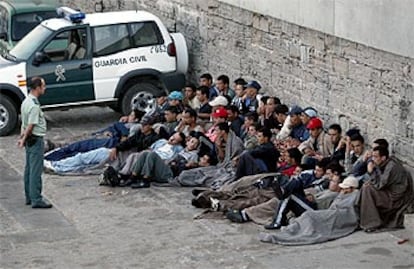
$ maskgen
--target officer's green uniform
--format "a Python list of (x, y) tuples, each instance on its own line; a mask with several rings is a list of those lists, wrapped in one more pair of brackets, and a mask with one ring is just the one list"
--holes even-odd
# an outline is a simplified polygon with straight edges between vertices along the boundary
[(32, 133), (33, 137), (31, 139), (27, 139), (25, 144), (26, 156), (26, 162), (24, 176), (24, 181), (26, 202), (35, 205), (42, 201), (42, 179), (41, 177), (43, 169), (44, 146), (44, 142), (43, 138), (46, 133), (46, 122), (43, 111), (41, 110), (39, 101), (34, 95), (29, 94), (23, 102), (21, 108), (22, 130), (26, 129), (29, 124), (35, 124)]

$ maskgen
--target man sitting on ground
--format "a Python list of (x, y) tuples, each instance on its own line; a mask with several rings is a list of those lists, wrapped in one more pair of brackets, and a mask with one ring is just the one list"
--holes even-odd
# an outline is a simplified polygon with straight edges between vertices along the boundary
[(236, 179), (246, 176), (256, 174), (267, 172), (272, 172), (276, 171), (276, 164), (278, 160), (280, 155), (279, 151), (275, 148), (274, 144), (270, 141), (272, 134), (270, 130), (266, 129), (261, 129), (257, 132), (257, 136), (259, 145), (256, 147), (241, 154), (238, 163), (236, 173)]
[(367, 171), (367, 164), (365, 159), (364, 161), (364, 157), (366, 153), (363, 136), (359, 132), (354, 134), (350, 137), (347, 136), (345, 141), (346, 145), (346, 150), (344, 166), (347, 174), (351, 174), (358, 178), (358, 179), (362, 179), (364, 175)]
[(228, 118), (227, 116), (227, 118), (230, 123), (230, 127), (236, 135), (240, 137), (241, 136), (241, 132), (242, 126), (244, 122), (244, 119), (239, 115), (239, 111), (237, 107), (233, 105), (231, 105), (227, 107)]
[(296, 168), (300, 165), (303, 154), (296, 148), (289, 148), (282, 153), (282, 157), (283, 159), (279, 162), (278, 166), (277, 171), (282, 173), (282, 174), (290, 177), (294, 175)]
[(196, 111), (191, 108), (186, 108), (183, 112), (180, 121), (178, 125), (176, 126), (175, 131), (184, 133), (184, 135), (188, 137), (192, 131), (200, 132), (204, 132), (204, 128), (197, 124), (196, 119), (197, 121), (197, 115)]
[(367, 167), (369, 179), (363, 186), (361, 190), (360, 209), (360, 226), (367, 232), (372, 232), (384, 228), (403, 228), (404, 212), (414, 200), (413, 184), (413, 180), (411, 175), (395, 157), (390, 157), (388, 149), (380, 146), (373, 149), (372, 156), (372, 161), (369, 162)]
[(178, 111), (176, 107), (173, 106), (167, 107), (164, 112), (164, 117), (165, 121), (161, 126), (161, 128), (164, 128), (169, 137), (170, 136), (175, 132), (175, 128), (176, 128), (179, 122), (177, 121)]
[(309, 165), (314, 166), (316, 162), (321, 160), (326, 157), (328, 157), (332, 155), (334, 151), (334, 146), (331, 139), (329, 135), (325, 133), (323, 129), (323, 125), (322, 121), (318, 118), (312, 118), (308, 123), (307, 127), (310, 132), (310, 138), (300, 144), (298, 148), (305, 156), (303, 162)]
[(196, 97), (199, 101), (200, 105), (199, 109), (197, 111), (198, 118), (202, 121), (206, 122), (210, 120), (210, 115), (212, 111), (212, 107), (209, 104), (209, 97), (208, 99), (209, 93), (209, 88), (205, 86), (200, 86), (196, 91)]
[(176, 179), (178, 183), (184, 186), (205, 186), (217, 189), (227, 182), (234, 180), (235, 169), (232, 160), (244, 151), (243, 143), (240, 138), (235, 135), (226, 122), (223, 122), (218, 124), (215, 130), (216, 135), (215, 148), (218, 162), (217, 166), (197, 168), (183, 171)]
[(227, 110), (223, 107), (216, 109), (212, 114), (213, 121), (213, 125), (205, 132), (206, 136), (213, 142), (215, 142), (217, 135), (216, 131), (217, 125), (221, 123), (226, 123), (227, 125), (227, 115), (228, 117)]
[(199, 109), (200, 107), (200, 102), (196, 96), (196, 86), (193, 84), (187, 84), (184, 89), (184, 97), (183, 104), (186, 106), (188, 106), (195, 110)]

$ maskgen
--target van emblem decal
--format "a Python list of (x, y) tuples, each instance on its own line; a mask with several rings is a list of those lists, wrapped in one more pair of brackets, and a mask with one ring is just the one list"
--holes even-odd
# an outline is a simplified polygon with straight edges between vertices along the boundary
[(56, 78), (56, 82), (63, 81), (67, 80), (66, 79), (64, 75), (65, 71), (64, 67), (61, 65), (57, 65), (55, 71), (55, 75), (57, 76)]

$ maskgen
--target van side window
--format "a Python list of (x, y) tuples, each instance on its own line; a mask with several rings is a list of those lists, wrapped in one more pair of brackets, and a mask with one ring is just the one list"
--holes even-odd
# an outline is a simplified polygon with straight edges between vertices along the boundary
[(128, 31), (126, 24), (120, 24), (116, 25), (112, 25), (93, 28), (94, 44), (94, 54), (93, 52), (94, 57), (98, 57), (110, 54), (112, 54), (131, 48), (131, 43)]
[(38, 11), (34, 12), (26, 13), (14, 15), (12, 18), (12, 41), (19, 41), (29, 32), (40, 23), (44, 20), (55, 17), (57, 13), (54, 11)]
[(59, 33), (47, 44), (43, 50), (47, 57), (49, 61), (53, 62), (70, 60), (77, 59), (84, 59), (86, 52), (86, 31), (83, 27), (82, 29), (75, 29), (64, 31)]
[(136, 47), (140, 47), (153, 45), (162, 44), (164, 43), (162, 36), (155, 22), (140, 22), (138, 23), (131, 23), (130, 25), (132, 38), (133, 38), (135, 48)]

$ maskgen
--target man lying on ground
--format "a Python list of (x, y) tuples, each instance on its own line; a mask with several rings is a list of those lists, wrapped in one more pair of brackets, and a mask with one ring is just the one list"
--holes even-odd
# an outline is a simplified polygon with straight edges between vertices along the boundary
[(288, 245), (304, 245), (324, 242), (346, 236), (355, 231), (358, 227), (358, 217), (355, 208), (355, 204), (359, 194), (357, 189), (359, 180), (352, 176), (348, 176), (339, 186), (341, 189), (340, 193), (327, 210), (309, 210), (305, 212), (299, 217), (292, 220), (288, 226), (282, 228), (279, 232), (270, 234), (268, 233), (261, 233), (259, 236), (260, 240), (264, 242)]
[(44, 159), (50, 161), (56, 161), (76, 155), (78, 153), (87, 152), (101, 147), (110, 148), (114, 147), (119, 143), (124, 140), (128, 137), (134, 134), (135, 130), (134, 126), (138, 123), (137, 120), (138, 110), (133, 110), (127, 118), (127, 121), (120, 121), (113, 124), (92, 134), (96, 137), (92, 138), (74, 142), (68, 145), (53, 149), (45, 154)]
[(117, 167), (122, 167), (128, 155), (134, 152), (141, 151), (150, 147), (153, 143), (159, 139), (159, 137), (152, 128), (153, 118), (144, 116), (141, 121), (142, 128), (132, 136), (121, 142), (115, 147), (111, 149), (103, 147), (77, 154), (71, 157), (65, 158), (58, 161), (52, 161), (44, 160), (44, 166), (47, 171), (59, 174), (99, 174), (106, 163), (110, 162)]

